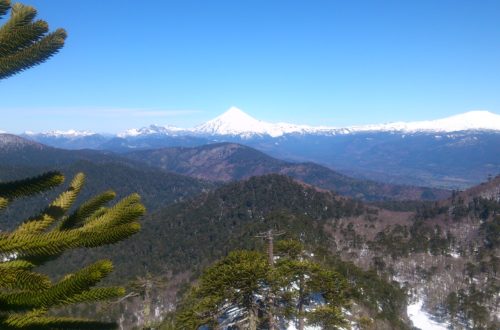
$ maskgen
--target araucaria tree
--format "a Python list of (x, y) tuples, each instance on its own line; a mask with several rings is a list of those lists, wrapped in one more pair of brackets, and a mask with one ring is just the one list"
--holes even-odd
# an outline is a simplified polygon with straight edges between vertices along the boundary
[[(119, 287), (93, 287), (112, 271), (112, 263), (108, 260), (101, 260), (74, 273), (63, 276), (61, 280), (53, 283), (46, 275), (36, 272), (36, 267), (70, 249), (79, 248), (89, 248), (117, 242), (124, 239), (137, 232), (140, 227), (138, 220), (145, 210), (137, 194), (133, 194), (123, 199), (111, 207), (106, 206), (116, 195), (111, 191), (107, 191), (92, 198), (70, 213), (68, 212), (78, 195), (84, 183), (84, 175), (79, 173), (74, 178), (67, 189), (63, 192), (39, 214), (26, 220), (12, 232), (1, 231), (0, 236), (0, 329), (85, 329), (114, 328), (116, 324), (66, 317), (55, 317), (47, 314), (50, 308), (85, 302), (94, 302), (124, 295), (124, 289)], [(63, 183), (63, 175), (55, 171), (33, 178), (14, 182), (0, 183), (0, 208), (5, 208), (12, 199), (33, 195)]]
[[(115, 328), (116, 324), (76, 318), (55, 316), (50, 313), (50, 308), (64, 306), (70, 304), (92, 302), (118, 297), (124, 294), (124, 289), (119, 287), (95, 287), (102, 279), (112, 271), (112, 263), (108, 260), (101, 260), (71, 274), (61, 274), (61, 279), (54, 283), (49, 277), (36, 271), (37, 267), (57, 257), (67, 250), (77, 248), (89, 248), (117, 242), (124, 239), (137, 232), (140, 228), (138, 221), (145, 210), (137, 194), (132, 194), (110, 207), (106, 205), (115, 197), (115, 192), (107, 191), (92, 198), (70, 213), (70, 210), (84, 184), (84, 174), (78, 173), (66, 189), (40, 213), (23, 221), (17, 228), (10, 232), (0, 229), (0, 329), (104, 329)], [(4, 79), (33, 66), (42, 63), (58, 51), (64, 44), (66, 33), (62, 28), (48, 34), (48, 24), (42, 20), (35, 21), (36, 12), (34, 8), (20, 4), (11, 5), (9, 0), (0, 0), (0, 18), (11, 10), (10, 19), (0, 27), (0, 79)], [(58, 172), (49, 172), (37, 177), (11, 182), (0, 182), (0, 211), (6, 208), (13, 199), (28, 197), (53, 188), (61, 184), (65, 178)]]
[(0, 19), (10, 11), (10, 17), (0, 28), (0, 79), (3, 79), (43, 62), (59, 51), (63, 47), (66, 36), (66, 32), (62, 29), (58, 29), (53, 32), (49, 33), (48, 24), (42, 20), (35, 20), (37, 11), (32, 7), (17, 3), (11, 6), (10, 0), (0, 0)]
[(203, 325), (211, 329), (234, 328), (251, 330), (272, 328), (277, 329), (288, 328), (289, 323), (296, 323), (298, 329), (304, 329), (305, 325), (319, 326), (324, 329), (340, 329), (347, 325), (342, 313), (342, 308), (347, 307), (349, 302), (347, 282), (340, 274), (313, 261), (309, 258), (300, 242), (289, 240), (277, 243), (277, 256), (275, 264), (272, 268), (265, 254), (254, 251), (235, 251), (205, 270), (201, 276), (197, 285), (193, 287), (184, 300), (176, 317), (176, 328), (186, 330), (197, 329)]
[(186, 330), (197, 329), (204, 324), (217, 329), (223, 326), (237, 326), (244, 329), (256, 330), (260, 321), (259, 315), (263, 313), (264, 309), (262, 296), (268, 291), (267, 278), (269, 271), (266, 255), (253, 251), (235, 251), (205, 270), (200, 278), (199, 285), (192, 289), (183, 303), (183, 307), (177, 318), (176, 328)]
[(300, 242), (292, 240), (277, 241), (275, 252), (278, 258), (274, 269), (273, 282), (276, 289), (279, 306), (285, 310), (282, 314), (296, 322), (298, 330), (303, 330), (306, 324), (332, 330), (342, 328), (347, 325), (342, 312), (342, 307), (346, 307), (349, 302), (347, 282), (343, 276), (331, 269), (327, 268), (312, 260), (305, 251), (304, 247)]

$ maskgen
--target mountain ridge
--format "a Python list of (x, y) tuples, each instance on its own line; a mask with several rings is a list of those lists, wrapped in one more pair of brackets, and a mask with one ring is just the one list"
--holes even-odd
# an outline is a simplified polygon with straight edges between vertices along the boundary
[(336, 192), (342, 195), (368, 200), (376, 200), (393, 199), (400, 200), (441, 199), (449, 196), (449, 191), (411, 186), (394, 185), (366, 180), (361, 180), (346, 176), (326, 167), (311, 162), (299, 163), (288, 162), (274, 158), (255, 149), (236, 143), (218, 143), (195, 147), (165, 148), (130, 152), (123, 155), (123, 156), (148, 165), (159, 167), (167, 171), (206, 180), (227, 182), (240, 180), (255, 176), (270, 174), (282, 174), (311, 185)]
[[(380, 124), (354, 125), (342, 127), (330, 126), (315, 126), (285, 123), (284, 122), (274, 123), (258, 120), (236, 107), (231, 107), (227, 111), (216, 117), (192, 128), (181, 128), (173, 126), (165, 126), (153, 124), (149, 126), (140, 128), (132, 128), (120, 133), (111, 135), (122, 138), (155, 135), (180, 135), (239, 136), (243, 138), (262, 135), (269, 136), (274, 138), (290, 134), (336, 135), (372, 132), (393, 132), (413, 134), (421, 132), (432, 133), (447, 133), (465, 131), (500, 131), (500, 115), (484, 110), (471, 111), (439, 119), (408, 122), (392, 122)], [(61, 131), (55, 131), (37, 133), (29, 132), (23, 133), (27, 136), (42, 137), (65, 137), (72, 138), (99, 134), (88, 130), (82, 131), (71, 130)]]

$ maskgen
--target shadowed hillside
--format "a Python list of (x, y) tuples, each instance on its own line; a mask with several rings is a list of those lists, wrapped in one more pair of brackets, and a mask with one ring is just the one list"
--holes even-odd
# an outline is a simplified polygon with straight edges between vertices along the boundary
[(227, 143), (221, 143), (192, 148), (167, 148), (152, 150), (146, 150), (128, 153), (125, 157), (173, 172), (203, 179), (228, 182), (247, 178), (253, 176), (273, 173), (286, 175), (309, 184), (322, 188), (334, 191), (342, 195), (368, 200), (396, 199), (401, 200), (433, 200), (448, 197), (450, 192), (445, 190), (388, 184), (365, 180), (355, 179), (341, 174), (323, 166), (312, 163), (292, 163), (276, 159), (254, 149), (239, 144)]

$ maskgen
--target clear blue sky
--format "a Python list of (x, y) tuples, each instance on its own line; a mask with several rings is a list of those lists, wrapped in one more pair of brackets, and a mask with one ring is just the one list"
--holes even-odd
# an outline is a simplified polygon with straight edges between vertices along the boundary
[(500, 0), (340, 1), (244, 0), (240, 1), (174, 0), (169, 1), (85, 0), (24, 0), (38, 9), (40, 18), (47, 20), (51, 28), (64, 27), (70, 35), (62, 51), (46, 63), (9, 79), (0, 81), (1, 115), (0, 129), (16, 133), (27, 130), (88, 129), (100, 132), (115, 132), (152, 123), (192, 126), (218, 115), (231, 106), (237, 106), (256, 118), (264, 120), (341, 126), (403, 120), (433, 119), (477, 109), (500, 113)]

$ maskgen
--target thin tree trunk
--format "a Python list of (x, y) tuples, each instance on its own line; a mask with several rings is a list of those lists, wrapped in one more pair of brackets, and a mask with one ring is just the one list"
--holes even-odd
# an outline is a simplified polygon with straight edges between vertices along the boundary
[(299, 281), (299, 293), (298, 318), (298, 330), (304, 330), (305, 323), (304, 320), (304, 311), (303, 296), (304, 292), (303, 283), (303, 278), (301, 277)]
[(268, 310), (269, 308), (268, 314), (269, 330), (275, 330), (274, 323), (274, 318), (272, 310), (273, 306), (273, 300), (271, 295), (269, 298), (269, 303)]
[(305, 322), (303, 314), (304, 311), (304, 307), (302, 301), (299, 304), (299, 309), (298, 326), (298, 330), (304, 330)]
[[(267, 236), (268, 242), (268, 262), (271, 269), (274, 268), (274, 250), (273, 237), (273, 233), (272, 229), (267, 232), (268, 238)], [(271, 290), (270, 290), (268, 298), (268, 314), (269, 330), (273, 330), (275, 329), (274, 325), (273, 306), (273, 299)]]
[(249, 323), (248, 330), (257, 330), (257, 312), (255, 308), (256, 307), (252, 307), (249, 312)]
[(144, 299), (143, 301), (144, 305), (144, 312), (143, 310), (144, 316), (144, 329), (150, 329), (151, 325), (151, 293), (152, 285), (151, 281), (148, 276), (147, 278), (146, 276), (145, 286)]

